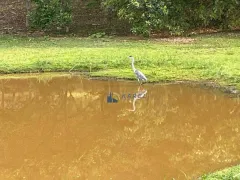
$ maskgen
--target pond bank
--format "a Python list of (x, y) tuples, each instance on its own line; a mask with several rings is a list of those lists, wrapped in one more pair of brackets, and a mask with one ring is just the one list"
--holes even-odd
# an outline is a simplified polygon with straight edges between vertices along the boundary
[(3, 35), (0, 36), (0, 73), (16, 73), (69, 71), (69, 70), (89, 73), (93, 76), (124, 78), (135, 78), (131, 68), (131, 63), (127, 56), (131, 55), (135, 57), (135, 67), (143, 72), (148, 78), (150, 82), (167, 81), (205, 81), (216, 82), (217, 84), (234, 86), (240, 89), (240, 61), (239, 57), (240, 51), (240, 33), (227, 33), (214, 35), (194, 36), (186, 39), (191, 40), (179, 41), (173, 38), (133, 40), (126, 38), (99, 38), (99, 39), (72, 37), (55, 38), (51, 37), (40, 37), (36, 38), (30, 37), (23, 37)]
[[(88, 73), (74, 72), (71, 73), (67, 72), (47, 72), (45, 73), (30, 73), (10, 74), (3, 74), (0, 76), (0, 80), (3, 79), (9, 79), (28, 78), (33, 78), (46, 79), (52, 79), (53, 77), (66, 76), (80, 76), (84, 78), (96, 80), (102, 80), (106, 81), (107, 80), (126, 81), (138, 81), (132, 78), (124, 78), (108, 77), (92, 76)], [(230, 97), (240, 97), (240, 92), (237, 88), (233, 86), (222, 85), (215, 83), (217, 82), (205, 81), (194, 81), (184, 80), (180, 81), (180, 80), (175, 81), (171, 80), (173, 81), (156, 81), (148, 82), (146, 83), (155, 84), (184, 84), (193, 87), (197, 87), (207, 89), (214, 89), (223, 93), (224, 93)]]
[[(172, 80), (170, 81), (155, 81), (149, 82), (147, 83), (154, 84), (185, 84), (189, 86), (196, 87), (211, 89), (215, 89), (220, 91), (223, 93), (227, 94), (232, 97), (239, 97), (240, 93), (240, 90), (239, 90), (234, 86), (221, 85), (215, 82), (207, 81), (199, 81), (181, 80), (175, 80), (177, 81)], [(121, 80), (126, 81), (124, 80), (134, 81), (134, 79), (130, 78), (114, 78), (108, 77), (90, 76), (86, 76), (86, 73), (85, 75), (86, 77), (90, 79), (103, 80), (107, 80), (111, 79), (116, 80)]]

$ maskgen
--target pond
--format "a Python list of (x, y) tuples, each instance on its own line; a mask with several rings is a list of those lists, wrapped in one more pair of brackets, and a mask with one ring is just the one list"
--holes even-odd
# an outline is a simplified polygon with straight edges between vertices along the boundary
[(141, 179), (194, 179), (205, 173), (240, 163), (240, 100), (236, 98), (231, 98), (219, 91), (206, 89), (194, 86), (175, 84), (146, 84), (139, 86), (137, 82), (108, 80), (110, 81), (91, 80), (76, 76), (59, 76), (48, 78), (35, 77), (29, 78), (9, 78), (0, 80), (1, 87), (0, 98), (0, 179), (89, 179), (110, 179), (114, 180)]

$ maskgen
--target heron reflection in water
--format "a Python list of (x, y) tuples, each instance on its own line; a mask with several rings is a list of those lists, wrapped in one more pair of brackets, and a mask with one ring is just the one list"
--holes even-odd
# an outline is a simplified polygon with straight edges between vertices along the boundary
[(138, 91), (135, 95), (132, 103), (133, 109), (128, 110), (131, 111), (135, 111), (136, 109), (136, 104), (135, 106), (136, 101), (140, 99), (145, 97), (147, 93), (147, 90), (145, 89), (141, 89), (141, 85), (138, 89)]

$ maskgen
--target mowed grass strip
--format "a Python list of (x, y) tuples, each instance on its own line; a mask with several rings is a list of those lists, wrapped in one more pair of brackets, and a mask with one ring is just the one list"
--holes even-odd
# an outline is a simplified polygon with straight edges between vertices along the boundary
[(134, 78), (131, 68), (131, 63), (127, 56), (131, 55), (135, 57), (135, 64), (136, 68), (144, 72), (150, 81), (187, 80), (192, 80), (201, 81), (205, 80), (214, 81), (226, 85), (233, 85), (240, 88), (240, 33), (230, 33), (228, 34), (221, 34), (196, 36), (189, 38), (150, 39), (142, 40), (132, 40), (128, 38), (105, 38), (93, 39), (89, 38), (67, 37), (63, 38), (43, 37), (34, 38), (32, 37), (23, 37), (4, 35), (0, 35), (0, 73), (40, 72), (69, 71), (73, 66), (75, 71), (89, 72), (93, 76), (102, 76), (128, 78)]

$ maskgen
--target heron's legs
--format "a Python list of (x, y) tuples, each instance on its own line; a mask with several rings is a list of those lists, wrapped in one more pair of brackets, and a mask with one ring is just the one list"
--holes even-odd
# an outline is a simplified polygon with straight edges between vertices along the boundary
[(141, 86), (142, 84), (142, 82), (139, 78), (138, 81)]

